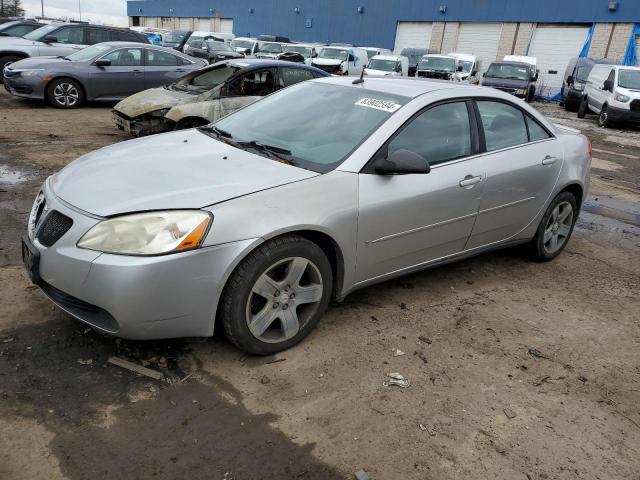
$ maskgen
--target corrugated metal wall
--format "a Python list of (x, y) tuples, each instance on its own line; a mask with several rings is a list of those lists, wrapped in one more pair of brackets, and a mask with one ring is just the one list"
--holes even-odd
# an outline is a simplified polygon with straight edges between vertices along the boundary
[[(609, 0), (333, 0), (220, 0), (206, 2), (202, 0), (128, 0), (128, 16), (185, 17), (214, 17), (233, 18), (235, 35), (279, 34), (301, 41), (353, 42), (364, 45), (376, 45), (392, 48), (395, 36), (396, 22), (402, 20), (425, 21), (502, 22), (568, 23), (617, 22), (636, 22), (640, 20), (640, 0), (619, 0), (617, 12), (608, 11)], [(446, 6), (446, 13), (440, 13), (440, 5)]]

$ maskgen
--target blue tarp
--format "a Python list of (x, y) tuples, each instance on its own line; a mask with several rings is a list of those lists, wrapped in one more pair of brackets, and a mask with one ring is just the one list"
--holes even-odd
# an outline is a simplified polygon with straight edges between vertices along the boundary
[(636, 47), (636, 36), (640, 36), (640, 24), (636, 23), (630, 37), (628, 45), (626, 50), (624, 59), (623, 64), (625, 65), (636, 66), (638, 63), (638, 53)]

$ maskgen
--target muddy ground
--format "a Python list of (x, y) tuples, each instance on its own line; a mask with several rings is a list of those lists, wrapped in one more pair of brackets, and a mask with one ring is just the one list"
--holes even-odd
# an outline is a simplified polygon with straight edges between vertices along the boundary
[[(532, 264), (518, 249), (501, 251), (361, 290), (330, 310), (316, 331), (302, 344), (273, 358), (253, 358), (242, 355), (223, 339), (129, 342), (103, 337), (58, 311), (28, 282), (20, 262), (19, 242), (34, 195), (45, 177), (85, 152), (126, 138), (113, 127), (108, 106), (92, 106), (72, 111), (59, 111), (41, 104), (13, 99), (2, 90), (0, 100), (0, 479), (194, 478), (230, 479), (347, 479), (362, 467), (374, 479), (639, 479), (640, 466), (640, 131), (597, 128), (593, 117), (580, 122), (554, 105), (536, 105), (558, 121), (584, 130), (594, 141), (592, 191), (567, 250), (551, 264)], [(168, 381), (154, 381), (106, 363), (113, 354), (164, 372)], [(385, 373), (400, 372), (412, 381), (410, 388), (383, 387)], [(542, 351), (543, 359), (528, 354), (529, 347)], [(395, 347), (407, 353), (394, 358)]]

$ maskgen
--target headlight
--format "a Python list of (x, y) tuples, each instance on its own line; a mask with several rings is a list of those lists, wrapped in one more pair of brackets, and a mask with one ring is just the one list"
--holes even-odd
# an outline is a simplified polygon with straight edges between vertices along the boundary
[(574, 82), (573, 87), (576, 91), (583, 91), (585, 86), (584, 83), (575, 83)]
[(171, 210), (125, 215), (100, 222), (89, 230), (78, 242), (77, 247), (108, 253), (128, 255), (155, 255), (179, 252), (198, 248), (204, 239), (212, 222), (212, 216), (209, 212), (198, 210)]
[(628, 102), (630, 99), (631, 98), (627, 96), (619, 93), (618, 92), (615, 96), (615, 100), (619, 102), (624, 103)]
[(44, 71), (44, 69), (26, 69), (24, 70), (16, 70), (12, 71), (19, 74), (19, 76), (24, 77), (28, 77), (38, 75), (39, 72)]

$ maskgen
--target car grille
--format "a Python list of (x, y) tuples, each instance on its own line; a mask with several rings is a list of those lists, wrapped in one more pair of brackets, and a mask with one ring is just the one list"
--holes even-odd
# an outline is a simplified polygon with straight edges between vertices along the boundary
[(77, 318), (89, 324), (106, 331), (114, 333), (119, 330), (119, 325), (113, 316), (103, 309), (72, 296), (60, 290), (45, 282), (41, 282), (40, 287), (45, 294), (57, 305)]
[[(70, 229), (73, 224), (73, 220), (66, 216), (55, 210), (53, 210), (42, 220), (42, 224), (38, 228), (36, 234), (36, 238), (44, 247), (50, 247), (53, 245)], [(39, 218), (38, 214), (36, 211), (36, 225)]]
[(500, 87), (494, 87), (495, 89), (506, 92), (507, 93), (514, 94), (516, 93), (516, 89), (512, 88)]
[(311, 65), (313, 66), (324, 71), (328, 73), (337, 73), (341, 70), (339, 66), (329, 65), (318, 65), (314, 63)]
[(29, 94), (33, 93), (33, 89), (31, 86), (23, 85), (15, 85), (17, 86), (13, 86), (13, 90), (17, 93), (25, 94)]
[(630, 110), (633, 112), (640, 112), (640, 100), (633, 100), (630, 105)]

